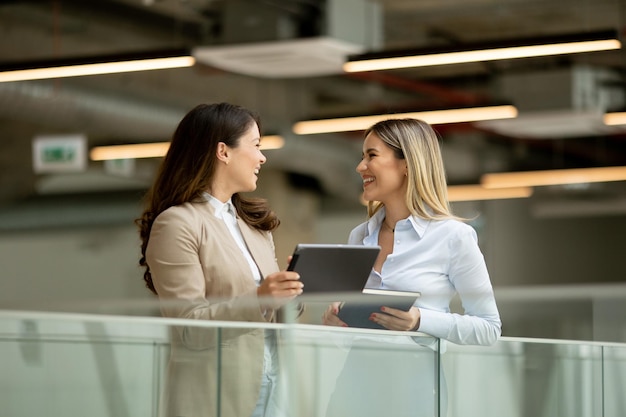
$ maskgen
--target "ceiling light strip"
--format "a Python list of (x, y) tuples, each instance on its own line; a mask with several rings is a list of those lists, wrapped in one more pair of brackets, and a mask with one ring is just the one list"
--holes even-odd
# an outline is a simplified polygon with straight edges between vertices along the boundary
[(626, 112), (614, 112), (612, 113), (606, 113), (603, 117), (604, 124), (609, 126), (626, 125)]
[(616, 39), (602, 39), (600, 40), (592, 40), (536, 45), (514, 46), (487, 49), (433, 53), (417, 54), (410, 56), (384, 57), (366, 59), (357, 58), (343, 64), (344, 72), (358, 72), (429, 66), (446, 65), (473, 62), (481, 62), (498, 60), (570, 54), (620, 49), (622, 44)]
[(510, 188), (488, 189), (480, 185), (454, 185), (452, 186), (448, 186), (448, 200), (451, 202), (474, 201), (484, 200), (505, 199), (527, 198), (531, 196), (533, 192), (532, 187), (516, 187)]
[(90, 152), (90, 159), (94, 161), (128, 159), (152, 158), (164, 156), (169, 148), (169, 142), (158, 142), (156, 143), (128, 144), (126, 145), (100, 146), (92, 148)]
[(481, 185), (487, 188), (528, 187), (538, 186), (561, 185), (600, 182), (626, 181), (626, 166), (616, 166), (614, 167), (582, 168), (578, 169), (547, 170), (539, 171), (511, 172), (494, 173), (484, 174), (481, 178)]
[(81, 64), (53, 67), (0, 71), (0, 82), (8, 82), (58, 78), (130, 72), (188, 67), (195, 65), (195, 58), (191, 56), (180, 56), (178, 57), (165, 57), (149, 59), (143, 59), (123, 61), (86, 64)]
[(390, 119), (411, 118), (420, 119), (431, 124), (442, 124), (468, 122), (512, 118), (517, 117), (518, 111), (513, 105), (500, 105), (495, 106), (416, 112), (376, 115), (329, 119), (301, 121), (294, 124), (292, 128), (293, 132), (300, 135), (326, 133), (363, 130), (380, 121)]
[(267, 150), (280, 149), (284, 146), (285, 142), (284, 138), (279, 135), (265, 135), (267, 136), (262, 136), (260, 146), (260, 150)]
[[(170, 142), (156, 142), (154, 143), (146, 143), (121, 145), (101, 146), (93, 147), (90, 152), (90, 160), (97, 161), (127, 159), (156, 158), (165, 156), (170, 146)], [(283, 147), (285, 142), (283, 137), (278, 135), (269, 135), (261, 137), (261, 150), (279, 149)]]

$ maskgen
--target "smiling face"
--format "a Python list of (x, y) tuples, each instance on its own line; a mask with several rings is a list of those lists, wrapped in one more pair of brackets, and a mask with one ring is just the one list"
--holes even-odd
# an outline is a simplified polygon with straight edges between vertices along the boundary
[(406, 178), (407, 166), (405, 160), (396, 157), (393, 149), (386, 144), (374, 133), (369, 133), (365, 139), (363, 145), (363, 154), (361, 162), (357, 166), (356, 171), (360, 174), (363, 180), (363, 198), (367, 201), (379, 201), (387, 205), (393, 204), (393, 202), (404, 202), (407, 188), (407, 176)]
[(253, 123), (243, 136), (238, 140), (238, 146), (234, 148), (230, 148), (231, 156), (230, 165), (230, 173), (234, 189), (233, 193), (238, 192), (247, 192), (254, 191), (257, 186), (258, 175), (262, 164), (266, 163), (266, 158), (260, 150), (260, 133), (257, 124)]
[(218, 143), (218, 159), (224, 162), (219, 167), (215, 180), (209, 192), (215, 197), (224, 202), (228, 200), (233, 194), (241, 192), (250, 192), (255, 190), (257, 186), (257, 180), (261, 165), (265, 163), (266, 158), (260, 150), (260, 134), (259, 129), (256, 123), (252, 123), (243, 135), (239, 138), (235, 147), (229, 146), (222, 142)]

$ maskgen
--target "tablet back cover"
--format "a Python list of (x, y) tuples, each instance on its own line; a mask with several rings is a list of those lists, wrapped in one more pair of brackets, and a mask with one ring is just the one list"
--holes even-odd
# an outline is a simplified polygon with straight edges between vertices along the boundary
[(299, 272), (300, 278), (304, 285), (304, 293), (337, 292), (347, 292), (362, 291), (367, 281), (381, 247), (375, 246), (333, 244), (298, 244), (294, 252), (288, 270)]

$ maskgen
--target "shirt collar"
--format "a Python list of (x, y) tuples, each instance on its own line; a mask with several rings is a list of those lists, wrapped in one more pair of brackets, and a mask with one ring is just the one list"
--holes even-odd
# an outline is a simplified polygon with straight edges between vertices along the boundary
[(425, 219), (422, 218), (417, 216), (411, 215), (408, 220), (409, 220), (419, 237), (422, 238), (424, 234), (427, 227), (431, 220)]
[[(404, 228), (408, 225), (413, 228), (420, 238), (422, 238), (425, 231), (430, 221), (431, 220), (424, 219), (414, 215), (410, 215), (409, 217), (399, 222), (396, 227), (400, 228)], [(379, 210), (369, 219), (367, 227), (368, 227), (368, 235), (373, 235), (375, 230), (379, 228), (386, 215), (385, 207), (383, 207)]]
[(236, 217), (236, 211), (232, 202), (230, 198), (226, 203), (223, 203), (219, 200), (208, 193), (204, 192), (203, 194), (208, 203), (214, 208), (214, 215), (221, 218), (225, 212), (229, 212)]

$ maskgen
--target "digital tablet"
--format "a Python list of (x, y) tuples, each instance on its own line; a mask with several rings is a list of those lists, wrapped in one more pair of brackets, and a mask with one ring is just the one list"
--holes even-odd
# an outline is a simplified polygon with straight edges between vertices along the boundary
[(342, 304), (337, 315), (343, 321), (351, 327), (356, 327), (378, 329), (385, 329), (384, 327), (368, 319), (375, 312), (381, 313), (381, 307), (384, 306), (400, 310), (407, 311), (413, 306), (417, 299), (421, 296), (420, 292), (399, 291), (388, 289), (364, 289), (362, 294), (357, 298)]
[(364, 288), (380, 250), (379, 246), (348, 245), (342, 244), (298, 244), (293, 253), (291, 261), (287, 269), (298, 273), (304, 286), (304, 294), (326, 292), (361, 292)]

